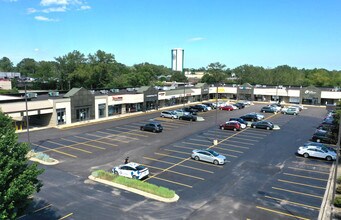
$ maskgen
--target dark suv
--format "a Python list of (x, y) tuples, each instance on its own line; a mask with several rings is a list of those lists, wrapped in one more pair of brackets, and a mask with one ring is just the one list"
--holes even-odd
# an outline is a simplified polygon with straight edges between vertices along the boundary
[(230, 118), (229, 121), (237, 121), (242, 124), (245, 124), (247, 127), (248, 123), (246, 121), (241, 118)]
[(188, 112), (193, 115), (197, 115), (198, 110), (190, 107), (186, 107), (182, 109), (186, 112)]
[(314, 133), (311, 139), (312, 141), (316, 142), (320, 142), (330, 144), (336, 144), (337, 142), (336, 138), (329, 132), (320, 130), (318, 130), (318, 131)]
[(163, 128), (161, 124), (157, 122), (151, 122), (149, 123), (148, 123), (142, 126), (140, 126), (140, 130), (142, 130), (151, 131), (155, 133), (158, 132), (162, 132)]
[(190, 108), (197, 109), (198, 111), (205, 112), (207, 111), (207, 108), (205, 106), (201, 105), (193, 105), (195, 106), (190, 106)]
[(244, 115), (239, 118), (241, 118), (246, 121), (258, 121), (262, 120), (262, 119), (259, 114), (254, 113), (251, 113)]

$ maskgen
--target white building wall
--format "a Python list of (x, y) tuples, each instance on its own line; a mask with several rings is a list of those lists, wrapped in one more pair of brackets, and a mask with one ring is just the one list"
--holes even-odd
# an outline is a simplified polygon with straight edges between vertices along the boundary
[(108, 96), (108, 105), (129, 104), (140, 103), (144, 102), (144, 95), (142, 94), (122, 94), (120, 95), (116, 95)]
[(171, 60), (172, 58), (172, 70), (175, 71), (183, 71), (184, 63), (184, 50), (180, 48), (174, 48), (176, 49), (172, 49), (171, 53), (172, 55)]
[(54, 126), (57, 125), (57, 118), (56, 109), (61, 109), (65, 108), (65, 117), (64, 115), (65, 124), (71, 124), (71, 103), (70, 98), (66, 98), (68, 99), (63, 99), (49, 100), (54, 102), (53, 107), (54, 105), (53, 112), (53, 116), (52, 114), (50, 125)]
[(326, 99), (341, 99), (341, 92), (324, 91), (323, 91), (321, 93), (321, 98)]
[[(108, 96), (96, 96), (95, 99), (95, 119), (99, 119), (99, 105), (101, 104), (107, 104), (107, 100)], [(106, 118), (108, 114), (107, 115), (108, 110), (108, 106), (106, 105)]]

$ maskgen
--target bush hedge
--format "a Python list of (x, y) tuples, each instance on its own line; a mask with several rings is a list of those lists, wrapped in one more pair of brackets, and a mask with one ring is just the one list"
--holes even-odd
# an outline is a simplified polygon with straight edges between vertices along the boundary
[(121, 176), (119, 176), (103, 170), (99, 170), (92, 172), (92, 176), (119, 184), (129, 187), (133, 188), (149, 193), (165, 198), (172, 198), (176, 195), (174, 191), (167, 188), (158, 186), (150, 183), (135, 179), (132, 179)]
[(341, 177), (340, 175), (337, 179), (337, 183), (340, 184), (341, 184)]
[(341, 196), (336, 196), (334, 200), (334, 206), (339, 207), (341, 207)]
[(341, 185), (338, 185), (336, 188), (336, 193), (341, 194)]

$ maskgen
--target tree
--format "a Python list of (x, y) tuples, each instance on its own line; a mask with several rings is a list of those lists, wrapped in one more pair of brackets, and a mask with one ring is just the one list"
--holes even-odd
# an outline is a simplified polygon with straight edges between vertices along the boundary
[(12, 120), (0, 111), (0, 171), (0, 219), (14, 219), (23, 212), (29, 203), (29, 196), (36, 192), (39, 192), (42, 186), (42, 182), (37, 178), (43, 171), (42, 169), (38, 169), (36, 163), (28, 164), (28, 160), (26, 156), (29, 151), (29, 147), (27, 143), (18, 143), (18, 139), (14, 129)]
[(226, 81), (227, 77), (227, 75), (225, 71), (225, 65), (218, 62), (214, 63), (212, 63), (208, 65), (206, 72), (205, 70), (205, 75), (202, 77), (201, 82), (204, 82), (208, 84), (212, 84), (223, 83)]
[(10, 60), (9, 58), (5, 57), (3, 57), (0, 61), (0, 71), (7, 72), (12, 72), (14, 68), (13, 69), (13, 64)]
[(25, 76), (34, 77), (37, 70), (37, 63), (34, 59), (28, 58), (24, 58), (24, 59), (20, 61), (17, 65), (17, 68), (20, 73)]
[(174, 71), (170, 79), (170, 81), (185, 82), (187, 82), (187, 78), (183, 73), (178, 71)]

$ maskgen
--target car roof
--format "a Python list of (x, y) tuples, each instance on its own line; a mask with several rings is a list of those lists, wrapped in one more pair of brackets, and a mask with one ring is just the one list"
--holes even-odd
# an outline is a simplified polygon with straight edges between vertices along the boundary
[(140, 166), (140, 164), (133, 162), (129, 162), (129, 163), (121, 165), (122, 166), (128, 166), (134, 168), (135, 168), (139, 166)]

